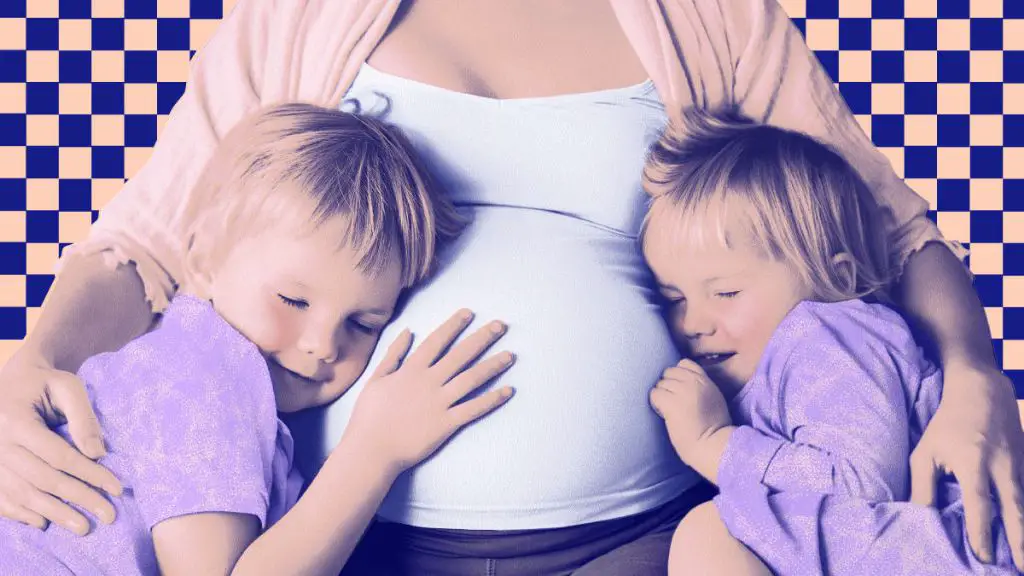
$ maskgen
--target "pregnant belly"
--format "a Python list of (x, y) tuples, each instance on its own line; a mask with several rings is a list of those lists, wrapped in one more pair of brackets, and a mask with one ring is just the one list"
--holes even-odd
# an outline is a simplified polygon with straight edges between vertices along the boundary
[[(649, 406), (648, 393), (664, 368), (679, 360), (649, 289), (647, 275), (634, 239), (569, 216), (514, 208), (479, 208), (469, 229), (448, 254), (438, 274), (411, 298), (383, 335), (370, 367), (375, 367), (387, 346), (405, 326), (421, 340), (458, 308), (468, 307), (477, 314), (471, 330), (494, 318), (507, 322), (510, 330), (493, 351), (507, 349), (517, 353), (516, 365), (491, 385), (512, 385), (517, 393), (504, 407), (463, 429), (428, 460), (399, 477), (379, 512), (384, 518), (420, 526), (474, 529), (539, 528), (577, 524), (639, 513), (669, 500), (695, 481), (693, 474), (675, 457), (662, 423)], [(323, 457), (340, 438), (363, 380), (327, 410)]]

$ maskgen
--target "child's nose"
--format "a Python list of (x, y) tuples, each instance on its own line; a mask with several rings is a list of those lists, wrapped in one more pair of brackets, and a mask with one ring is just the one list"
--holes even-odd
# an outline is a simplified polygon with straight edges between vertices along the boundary
[(329, 364), (337, 361), (341, 353), (340, 336), (340, 330), (333, 327), (327, 328), (308, 330), (299, 343), (299, 347), (302, 352), (323, 362)]
[(688, 338), (696, 338), (713, 334), (715, 330), (714, 322), (711, 316), (700, 309), (690, 306), (682, 315), (679, 320), (681, 327), (681, 332)]

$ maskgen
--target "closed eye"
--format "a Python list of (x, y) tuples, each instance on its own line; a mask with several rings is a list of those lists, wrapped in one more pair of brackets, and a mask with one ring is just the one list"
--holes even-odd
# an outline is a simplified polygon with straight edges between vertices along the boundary
[(307, 301), (301, 299), (297, 299), (288, 297), (281, 294), (278, 294), (279, 299), (285, 304), (291, 307), (301, 310), (307, 309), (309, 305)]
[(349, 321), (350, 325), (357, 331), (366, 334), (374, 334), (378, 332), (381, 328), (377, 325), (365, 323), (361, 321), (355, 320), (354, 319)]
[(728, 292), (716, 292), (716, 296), (721, 298), (730, 299), (736, 297), (741, 291), (730, 291)]

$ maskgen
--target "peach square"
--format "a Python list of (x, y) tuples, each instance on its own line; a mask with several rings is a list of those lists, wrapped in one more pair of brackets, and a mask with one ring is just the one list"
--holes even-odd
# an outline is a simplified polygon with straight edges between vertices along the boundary
[(1006, 0), (970, 0), (970, 18), (1003, 18), (1003, 2)]
[(91, 35), (91, 20), (79, 19), (63, 19), (59, 21), (59, 50), (90, 50), (92, 46)]
[(1004, 114), (1024, 114), (1024, 84), (1017, 84), (1007, 83), (1003, 85), (1003, 110)]
[(1002, 21), (1003, 27), (1003, 50), (1024, 50), (1024, 20), (1018, 19), (1006, 19)]
[(163, 131), (169, 119), (169, 115), (157, 115), (157, 138), (159, 138)]
[(157, 53), (157, 78), (158, 82), (186, 82), (189, 77), (189, 55), (188, 51), (161, 51)]
[(939, 115), (948, 114), (970, 114), (970, 88), (969, 84), (938, 84), (937, 89), (937, 110)]
[(91, 53), (92, 61), (92, 82), (113, 82), (120, 83), (124, 82), (125, 73), (124, 72), (124, 51), (94, 51)]
[(970, 118), (970, 144), (973, 146), (1002, 146), (1003, 142), (1003, 119), (1001, 115), (972, 115)]
[(859, 125), (861, 129), (869, 139), (872, 137), (872, 116), (869, 114), (862, 114), (858, 115), (854, 115), (854, 119), (856, 120)]
[(0, 20), (0, 49), (5, 50), (25, 50), (27, 45), (26, 20), (19, 18), (4, 18)]
[(962, 242), (969, 242), (970, 238), (970, 212), (950, 212), (938, 212), (937, 217), (937, 223), (938, 227), (946, 239)]
[(88, 212), (61, 212), (59, 215), (59, 241), (63, 243), (71, 243), (83, 240), (87, 237), (91, 226), (91, 214)]
[(36, 275), (45, 275), (54, 273), (54, 269), (59, 257), (59, 245), (56, 243), (30, 243), (26, 245), (26, 273)]
[(1003, 272), (1003, 253), (1002, 244), (998, 243), (972, 243), (970, 247), (970, 270), (975, 274), (982, 274), (1001, 275)]
[(885, 148), (879, 147), (878, 149), (883, 155), (887, 157), (895, 173), (902, 179), (904, 175), (904, 149), (895, 147)]
[(913, 50), (904, 52), (905, 67), (904, 65), (904, 79), (908, 82), (937, 82), (937, 53), (934, 51), (919, 51)]
[(841, 82), (871, 82), (871, 55), (870, 51), (843, 51), (839, 53), (839, 78)]
[(904, 116), (904, 127), (905, 145), (910, 146), (933, 146), (937, 145), (937, 116), (933, 115), (921, 115), (911, 114)]
[(26, 241), (26, 212), (20, 211), (0, 211), (0, 242), (15, 242), (22, 243)]
[(28, 82), (59, 82), (59, 53), (55, 51), (30, 50), (26, 52), (26, 77)]
[(26, 278), (22, 275), (0, 275), (0, 307), (24, 307), (26, 304)]
[(923, 198), (928, 201), (931, 210), (937, 209), (937, 179), (927, 178), (919, 179), (906, 179), (904, 183), (916, 193)]
[(223, 0), (223, 5), (222, 13), (226, 18), (230, 14), (238, 0)]
[(1003, 279), (1003, 307), (1024, 307), (1024, 276), (1005, 276)]
[(189, 25), (190, 29), (190, 48), (197, 51), (201, 49), (213, 34), (221, 22), (217, 20), (192, 20)]
[(36, 325), (41, 315), (42, 309), (38, 307), (30, 307), (26, 309), (26, 333), (30, 334)]
[(146, 147), (144, 148), (125, 148), (125, 160), (124, 171), (125, 177), (129, 179), (133, 177), (138, 171), (148, 160), (152, 153), (152, 148)]
[(124, 22), (124, 50), (157, 50), (157, 24), (156, 20), (148, 19), (126, 19)]
[[(871, 3), (863, 0), (839, 0), (839, 18), (871, 18), (872, 14)], [(808, 0), (813, 2), (819, 0)]]
[(1003, 183), (1002, 179), (984, 179), (976, 178), (971, 180), (970, 185), (970, 210), (1003, 210)]
[(905, 0), (904, 14), (905, 18), (937, 18), (937, 0)]
[[(801, 18), (806, 17), (806, 4), (808, 0), (779, 0), (779, 3), (790, 18)], [(227, 14), (226, 5), (224, 13)]]
[(92, 0), (92, 18), (124, 18), (124, 5), (126, 0)]
[(939, 19), (937, 22), (937, 46), (939, 51), (965, 51), (970, 50), (970, 21), (966, 19)]
[(59, 143), (59, 119), (58, 115), (26, 115), (26, 144), (32, 146), (57, 146)]
[(1024, 178), (1024, 148), (1015, 148), (1005, 147), (1003, 150), (1003, 177), (1017, 179)]
[(158, 0), (157, 5), (157, 14), (158, 18), (190, 18), (190, 4), (188, 0)]
[(986, 307), (984, 310), (992, 338), (999, 339), (1003, 338), (1003, 309), (1000, 307)]
[(60, 174), (60, 178), (87, 179), (91, 177), (91, 148), (85, 147), (61, 147), (59, 150)]
[(95, 210), (102, 210), (107, 204), (124, 186), (124, 180), (119, 178), (112, 179), (94, 179), (92, 182), (92, 208)]
[(26, 173), (26, 148), (19, 146), (0, 146), (0, 178), (24, 178)]
[(59, 0), (29, 0), (26, 4), (26, 14), (28, 18), (59, 18)]
[(939, 179), (966, 179), (970, 178), (970, 148), (941, 147), (937, 149), (937, 174)]
[(59, 210), (59, 184), (57, 179), (28, 179), (26, 184), (27, 188), (27, 210)]
[(0, 113), (9, 113), (22, 114), (26, 112), (26, 84), (22, 83), (0, 83)]
[(1003, 242), (1008, 243), (1024, 243), (1024, 212), (1003, 212)]
[(873, 114), (904, 114), (904, 84), (873, 84), (871, 88), (872, 94), (871, 110)]
[(22, 345), (22, 340), (0, 340), (0, 367), (2, 367), (14, 354)]
[(806, 42), (812, 50), (838, 50), (839, 46), (839, 20), (808, 20), (806, 23)]
[(1003, 53), (1000, 51), (973, 51), (970, 55), (970, 82), (1003, 82)]
[(120, 115), (94, 115), (91, 117), (92, 125), (92, 144), (95, 146), (124, 146), (124, 117)]
[[(904, 21), (893, 19), (880, 19), (872, 21), (872, 50), (904, 50)], [(860, 4), (867, 5), (870, 12), (870, 5), (862, 0), (855, 0)]]
[(124, 109), (126, 114), (155, 114), (157, 110), (157, 88), (155, 84), (125, 84), (125, 96)]
[(91, 86), (88, 84), (61, 84), (59, 87), (59, 110), (61, 114), (91, 114)]

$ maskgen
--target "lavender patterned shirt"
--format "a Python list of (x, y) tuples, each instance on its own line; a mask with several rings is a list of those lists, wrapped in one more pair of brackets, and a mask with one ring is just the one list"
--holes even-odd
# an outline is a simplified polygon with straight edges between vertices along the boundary
[[(295, 504), (302, 481), (292, 468), (293, 438), (278, 417), (268, 369), (257, 347), (232, 328), (208, 303), (189, 296), (178, 296), (168, 308), (159, 327), (115, 352), (89, 358), (80, 371), (103, 430), (109, 454), (100, 461), (124, 483), (124, 496), (113, 500), (118, 519), (111, 525), (95, 524), (90, 535), (80, 538), (52, 525), (44, 532), (0, 518), (0, 575), (98, 574), (123, 575), (158, 573), (150, 528), (163, 520), (192, 513), (229, 512), (257, 516), (265, 529)], [(58, 431), (68, 439), (65, 428)]]
[(958, 485), (948, 480), (940, 487), (938, 509), (905, 503), (909, 495), (909, 456), (939, 404), (942, 382), (941, 373), (924, 358), (901, 317), (886, 307), (857, 300), (831, 304), (802, 302), (785, 318), (775, 332), (752, 379), (733, 400), (730, 407), (736, 428), (718, 467), (720, 493), (714, 501), (729, 532), (754, 552), (779, 576), (887, 574), (896, 576), (1017, 575), (999, 517), (993, 521), (996, 565), (985, 565), (978, 561), (968, 546)]

